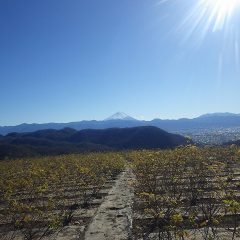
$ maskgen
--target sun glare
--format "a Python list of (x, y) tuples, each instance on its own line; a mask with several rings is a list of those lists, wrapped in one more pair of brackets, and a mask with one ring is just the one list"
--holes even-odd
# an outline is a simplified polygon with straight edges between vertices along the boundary
[(240, 4), (240, 0), (200, 0), (200, 4), (209, 15), (209, 21), (213, 22), (214, 24), (213, 31), (219, 30), (223, 28), (228, 22), (231, 18), (236, 10), (239, 8)]
[(158, 6), (166, 5), (168, 4), (170, 11), (175, 6), (179, 11), (176, 15), (178, 16), (176, 23), (169, 32), (174, 34), (174, 36), (180, 36), (179, 41), (179, 46), (188, 46), (188, 48), (195, 52), (201, 50), (203, 46), (209, 46), (210, 43), (217, 52), (216, 58), (216, 62), (218, 62), (218, 66), (219, 76), (222, 76), (223, 69), (231, 62), (234, 61), (234, 69), (240, 74), (240, 0), (190, 0), (186, 1), (180, 0), (158, 0)]
[[(213, 33), (219, 31), (223, 33), (224, 38), (231, 40), (232, 38), (239, 39), (240, 30), (239, 26), (240, 20), (240, 0), (193, 0), (192, 6), (188, 9), (185, 16), (180, 24), (178, 29), (183, 32), (186, 31), (185, 35), (184, 40), (188, 40), (190, 37), (196, 33), (199, 35), (199, 41), (201, 42)], [(179, 2), (182, 0), (176, 0)]]

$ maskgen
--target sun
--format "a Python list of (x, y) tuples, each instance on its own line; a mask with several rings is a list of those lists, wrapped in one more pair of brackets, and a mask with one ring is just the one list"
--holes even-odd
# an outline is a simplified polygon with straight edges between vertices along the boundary
[[(181, 37), (179, 41), (180, 46), (185, 46), (194, 51), (198, 51), (211, 44), (216, 51), (216, 61), (218, 65), (218, 73), (220, 77), (223, 70), (231, 61), (234, 61), (235, 68), (239, 74), (240, 68), (240, 0), (158, 0), (159, 2), (158, 6), (161, 6), (169, 4), (170, 10), (175, 3), (177, 10), (179, 7), (179, 18), (171, 31)], [(208, 51), (211, 51), (210, 47)]]
[(235, 12), (235, 11), (240, 10), (240, 0), (200, 0), (199, 4), (204, 10), (206, 14), (207, 12), (208, 17), (208, 21), (214, 23), (213, 30), (215, 30), (213, 31), (222, 29), (230, 20)]

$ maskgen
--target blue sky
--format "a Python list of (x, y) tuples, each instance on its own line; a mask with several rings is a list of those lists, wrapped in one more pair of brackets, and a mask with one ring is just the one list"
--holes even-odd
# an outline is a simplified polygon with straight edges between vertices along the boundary
[(118, 111), (122, 111), (134, 117), (144, 119), (193, 117), (209, 112), (231, 112), (240, 113), (240, 72), (239, 60), (240, 30), (236, 27), (240, 25), (239, 8), (226, 27), (213, 29), (213, 24), (206, 30), (207, 16), (197, 23), (198, 16), (194, 9), (197, 0), (170, 0), (162, 2), (155, 0), (123, 0), (119, 1), (109, 0), (23, 0), (0, 0), (0, 82), (1, 86), (0, 103), (0, 125), (13, 125), (25, 122), (66, 122), (87, 119), (103, 119)]

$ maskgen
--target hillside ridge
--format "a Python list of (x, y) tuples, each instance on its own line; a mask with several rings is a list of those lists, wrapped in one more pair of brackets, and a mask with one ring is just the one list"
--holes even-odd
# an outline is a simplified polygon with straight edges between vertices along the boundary
[(82, 152), (87, 151), (125, 150), (130, 149), (166, 149), (188, 144), (190, 140), (178, 134), (172, 134), (156, 127), (148, 126), (142, 127), (124, 128), (94, 129), (87, 129), (78, 131), (70, 128), (65, 128), (61, 130), (47, 129), (29, 133), (11, 133), (0, 139), (0, 159), (7, 157), (11, 158), (18, 157), (40, 155), (53, 155)]

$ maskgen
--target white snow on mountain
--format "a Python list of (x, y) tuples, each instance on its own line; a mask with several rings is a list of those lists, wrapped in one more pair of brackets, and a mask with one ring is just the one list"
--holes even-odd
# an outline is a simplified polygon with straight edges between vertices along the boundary
[(114, 120), (137, 120), (133, 118), (134, 117), (129, 116), (126, 114), (122, 112), (118, 112), (109, 117), (105, 119), (105, 121)]

